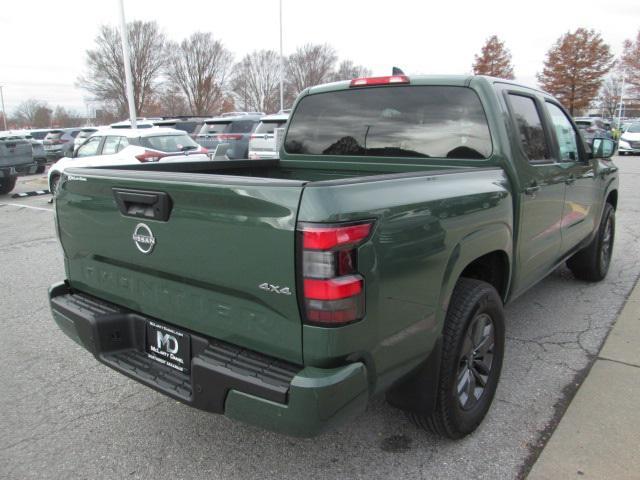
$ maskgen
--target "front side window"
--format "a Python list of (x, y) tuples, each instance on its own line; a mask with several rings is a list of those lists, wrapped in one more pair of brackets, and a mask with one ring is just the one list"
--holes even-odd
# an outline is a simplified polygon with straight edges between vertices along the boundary
[(560, 161), (579, 161), (578, 140), (578, 135), (568, 118), (558, 106), (552, 103), (547, 102), (546, 104), (550, 115), (559, 147), (560, 153)]
[(513, 94), (509, 94), (510, 101), (522, 147), (530, 163), (545, 162), (551, 159), (540, 116), (533, 98), (521, 95)]
[(93, 156), (97, 155), (97, 153), (102, 137), (92, 137), (85, 143), (77, 149), (76, 157), (84, 157)]
[(491, 155), (492, 143), (485, 113), (478, 97), (473, 90), (465, 87), (443, 86), (387, 86), (352, 89), (309, 95), (301, 100), (292, 117), (285, 142), (285, 149), (288, 153), (316, 155), (349, 156), (408, 157), (426, 158), (431, 157), (465, 159), (485, 159)]

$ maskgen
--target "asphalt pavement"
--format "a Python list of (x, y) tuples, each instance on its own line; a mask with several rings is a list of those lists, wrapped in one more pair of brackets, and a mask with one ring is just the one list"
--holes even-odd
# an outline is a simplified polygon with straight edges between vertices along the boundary
[[(252, 479), (257, 478), (299, 479), (385, 478), (508, 479), (525, 476), (587, 373), (640, 272), (640, 188), (640, 157), (615, 158), (621, 173), (616, 239), (611, 269), (606, 280), (595, 285), (577, 281), (564, 266), (507, 307), (506, 356), (496, 398), (486, 420), (474, 434), (457, 442), (444, 440), (417, 429), (400, 412), (379, 399), (372, 401), (367, 412), (348, 424), (315, 439), (292, 439), (191, 409), (130, 380), (104, 366), (61, 333), (51, 319), (46, 296), (47, 285), (64, 278), (62, 253), (55, 235), (52, 207), (46, 195), (19, 199), (0, 196), (0, 322), (2, 345), (0, 354), (0, 479), (62, 478)], [(22, 177), (16, 191), (36, 190), (46, 185), (42, 176)]]

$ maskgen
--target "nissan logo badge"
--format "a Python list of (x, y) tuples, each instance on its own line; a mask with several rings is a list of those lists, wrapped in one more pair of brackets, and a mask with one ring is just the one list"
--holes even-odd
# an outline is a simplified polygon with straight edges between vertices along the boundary
[(136, 246), (139, 251), (145, 254), (151, 253), (155, 245), (156, 241), (154, 236), (151, 230), (145, 223), (140, 223), (136, 225), (133, 233), (132, 238)]

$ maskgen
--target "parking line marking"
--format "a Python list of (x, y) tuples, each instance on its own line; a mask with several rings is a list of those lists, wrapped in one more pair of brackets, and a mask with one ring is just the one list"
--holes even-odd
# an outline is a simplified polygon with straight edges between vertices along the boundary
[(53, 209), (38, 207), (30, 206), (22, 204), (8, 203), (0, 203), (0, 205), (13, 206), (18, 207), (22, 207), (36, 210), (40, 210), (53, 212)]

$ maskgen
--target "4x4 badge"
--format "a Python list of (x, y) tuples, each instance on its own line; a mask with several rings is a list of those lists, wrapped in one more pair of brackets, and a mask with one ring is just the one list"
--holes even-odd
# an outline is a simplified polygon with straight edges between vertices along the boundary
[(268, 292), (287, 295), (291, 295), (291, 292), (289, 287), (282, 287), (275, 285), (270, 284), (265, 282), (259, 285), (259, 288)]

